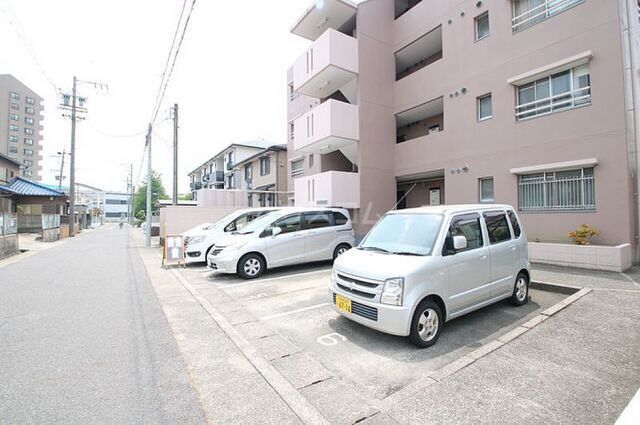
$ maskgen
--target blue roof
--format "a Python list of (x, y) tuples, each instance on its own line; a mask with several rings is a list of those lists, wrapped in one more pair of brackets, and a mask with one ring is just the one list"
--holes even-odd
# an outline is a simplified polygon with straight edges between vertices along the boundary
[(20, 177), (15, 177), (8, 185), (0, 186), (0, 191), (22, 196), (34, 196), (57, 197), (62, 197), (66, 196), (65, 193), (47, 187), (39, 183)]

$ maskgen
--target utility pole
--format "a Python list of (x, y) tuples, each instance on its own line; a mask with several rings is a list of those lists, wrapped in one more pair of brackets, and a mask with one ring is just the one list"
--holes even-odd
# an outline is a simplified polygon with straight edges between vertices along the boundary
[(70, 110), (70, 115), (63, 114), (63, 116), (71, 118), (70, 169), (69, 202), (69, 237), (75, 236), (75, 203), (76, 199), (75, 186), (75, 151), (76, 127), (77, 121), (85, 118), (77, 114), (88, 112), (85, 106), (86, 98), (77, 96), (77, 87), (78, 83), (92, 84), (95, 88), (109, 89), (105, 84), (95, 82), (78, 80), (75, 75), (73, 78), (72, 95), (62, 94), (62, 100), (61, 109), (66, 110)]
[(61, 155), (61, 164), (59, 176), (59, 183), (58, 190), (60, 191), (61, 189), (63, 177), (63, 175), (65, 156), (67, 155), (66, 151), (66, 147), (63, 147), (63, 151), (57, 153)]
[(173, 140), (173, 191), (172, 202), (174, 206), (178, 206), (178, 104), (176, 103), (173, 108), (173, 113), (172, 115), (174, 127)]
[(150, 123), (148, 127), (148, 131), (146, 137), (146, 143), (148, 156), (147, 179), (147, 188), (146, 211), (146, 246), (149, 247), (151, 246), (151, 232), (152, 210), (152, 124)]
[(73, 237), (75, 234), (75, 148), (76, 126), (77, 89), (77, 79), (74, 75), (73, 79), (71, 115), (71, 130), (70, 175), (69, 198), (69, 237)]
[(129, 214), (129, 224), (133, 226), (134, 220), (134, 196), (133, 173), (133, 164), (130, 164), (129, 185), (128, 189), (130, 197)]

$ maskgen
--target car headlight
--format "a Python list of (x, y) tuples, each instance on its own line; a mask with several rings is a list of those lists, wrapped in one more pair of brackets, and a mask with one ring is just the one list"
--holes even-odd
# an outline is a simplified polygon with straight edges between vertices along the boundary
[(385, 280), (383, 290), (381, 296), (381, 303), (385, 304), (401, 306), (403, 301), (404, 282), (404, 278), (393, 278)]
[(204, 241), (206, 237), (205, 235), (197, 235), (199, 236), (195, 236), (188, 238), (187, 243), (190, 244), (195, 244), (200, 243)]

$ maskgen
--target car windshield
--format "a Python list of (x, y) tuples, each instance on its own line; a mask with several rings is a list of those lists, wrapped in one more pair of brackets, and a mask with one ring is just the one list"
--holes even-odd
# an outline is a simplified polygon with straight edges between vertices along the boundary
[(272, 215), (274, 213), (268, 213), (255, 219), (248, 224), (240, 230), (233, 233), (244, 234), (248, 234), (253, 233), (264, 228), (267, 224), (271, 222), (273, 218)]
[(386, 215), (376, 224), (359, 245), (359, 249), (406, 255), (419, 255), (423, 256), (430, 255), (442, 222), (442, 216), (438, 214), (390, 214)]

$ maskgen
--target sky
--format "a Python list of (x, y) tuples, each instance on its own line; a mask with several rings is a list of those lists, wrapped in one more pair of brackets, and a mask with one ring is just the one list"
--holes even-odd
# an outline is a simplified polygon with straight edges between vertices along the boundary
[[(88, 84), (79, 85), (79, 94), (88, 98), (88, 115), (78, 124), (76, 148), (76, 181), (114, 191), (125, 191), (128, 174), (132, 163), (134, 184), (139, 185), (146, 175), (146, 164), (142, 167), (145, 131), (151, 118), (154, 102), (183, 0), (0, 0), (0, 73), (12, 74), (44, 98), (45, 114), (43, 137), (43, 181), (53, 183), (60, 166), (60, 158), (54, 155), (64, 148), (69, 149), (70, 121), (60, 115), (58, 91), (70, 92), (74, 74), (81, 80), (108, 83), (108, 91), (98, 90)], [(311, 0), (198, 0), (164, 101), (159, 112), (153, 135), (153, 169), (161, 173), (165, 187), (170, 195), (172, 184), (172, 122), (168, 120), (170, 106), (178, 102), (180, 114), (179, 151), (179, 193), (188, 193), (188, 173), (230, 143), (262, 138), (275, 144), (286, 143), (286, 70), (309, 45), (309, 41), (288, 33), (290, 27), (310, 4)]]

